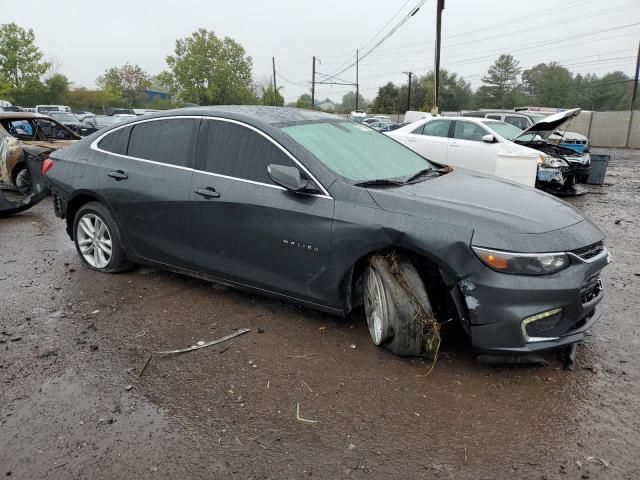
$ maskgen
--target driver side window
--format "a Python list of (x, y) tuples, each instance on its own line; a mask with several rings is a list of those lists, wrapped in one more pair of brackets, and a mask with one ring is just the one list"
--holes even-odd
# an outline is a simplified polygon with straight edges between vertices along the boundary
[(38, 130), (42, 132), (46, 138), (51, 139), (63, 139), (61, 140), (73, 139), (72, 135), (66, 130), (57, 124), (49, 120), (45, 119), (37, 119), (36, 122)]
[(207, 120), (208, 129), (206, 135), (206, 152), (203, 166), (205, 171), (234, 178), (270, 185), (275, 185), (268, 174), (267, 167), (271, 164), (296, 167), (295, 163), (277, 146), (262, 135), (245, 126), (230, 122), (215, 120)]

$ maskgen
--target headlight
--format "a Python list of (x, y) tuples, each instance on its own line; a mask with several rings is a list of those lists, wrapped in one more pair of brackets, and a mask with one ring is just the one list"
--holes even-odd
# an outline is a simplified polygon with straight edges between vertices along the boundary
[(481, 261), (494, 270), (505, 273), (523, 275), (542, 275), (554, 273), (567, 267), (571, 261), (566, 253), (545, 253), (535, 254), (508, 252), (488, 249), (474, 246), (472, 249)]
[(542, 166), (547, 167), (556, 168), (569, 166), (569, 164), (563, 159), (555, 157), (551, 157), (547, 155), (541, 155), (542, 162)]

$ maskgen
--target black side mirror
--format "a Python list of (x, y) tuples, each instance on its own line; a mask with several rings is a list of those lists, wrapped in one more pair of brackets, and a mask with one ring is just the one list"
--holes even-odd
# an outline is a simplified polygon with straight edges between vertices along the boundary
[(307, 179), (304, 179), (299, 169), (295, 167), (284, 166), (282, 165), (270, 164), (268, 167), (268, 172), (270, 177), (274, 182), (290, 191), (304, 193), (316, 193), (318, 192), (317, 188), (313, 182)]

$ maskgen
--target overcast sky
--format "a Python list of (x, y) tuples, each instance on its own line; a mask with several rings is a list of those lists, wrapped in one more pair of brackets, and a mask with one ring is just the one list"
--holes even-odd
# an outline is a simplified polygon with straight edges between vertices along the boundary
[[(187, 36), (200, 27), (215, 31), (218, 36), (229, 36), (242, 44), (253, 60), (255, 78), (271, 75), (271, 57), (275, 56), (284, 96), (288, 102), (309, 91), (313, 54), (320, 58), (319, 73), (335, 74), (343, 62), (349, 63), (358, 48), (362, 54), (397, 23), (420, 0), (326, 0), (314, 2), (305, 0), (181, 1), (114, 0), (99, 2), (58, 2), (35, 0), (20, 2), (0, 0), (0, 22), (13, 22), (35, 31), (37, 44), (48, 58), (61, 62), (61, 71), (77, 85), (95, 88), (95, 78), (108, 67), (125, 63), (138, 64), (153, 75), (166, 68), (165, 56), (174, 50), (175, 39)], [(478, 87), (483, 73), (500, 53), (512, 53), (525, 68), (541, 62), (556, 60), (575, 72), (602, 74), (612, 70), (621, 70), (633, 76), (636, 51), (640, 37), (640, 0), (535, 0), (447, 0), (443, 18), (442, 67), (459, 73)], [(433, 67), (435, 20), (435, 0), (428, 0), (425, 5), (369, 57), (360, 63), (361, 91), (368, 100), (375, 97), (378, 87), (387, 81), (406, 82), (405, 70), (423, 74)], [(316, 97), (339, 100), (351, 87), (317, 86)], [(339, 76), (355, 82), (355, 68)]]

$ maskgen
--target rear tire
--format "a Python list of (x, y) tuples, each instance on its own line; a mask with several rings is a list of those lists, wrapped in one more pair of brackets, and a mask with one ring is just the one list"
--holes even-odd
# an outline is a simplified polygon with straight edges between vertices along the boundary
[(76, 214), (73, 225), (73, 236), (76, 249), (81, 260), (89, 268), (100, 272), (111, 273), (121, 272), (130, 268), (131, 264), (126, 258), (122, 240), (122, 236), (117, 224), (108, 209), (98, 202), (89, 202), (79, 208)]
[(417, 270), (406, 256), (398, 256), (392, 253), (386, 256), (382, 255), (373, 256), (364, 273), (364, 299), (365, 313), (371, 337), (375, 344), (383, 346), (395, 354), (401, 356), (415, 356), (422, 355), (432, 357), (436, 354), (440, 341), (439, 325), (435, 319), (427, 292)]

